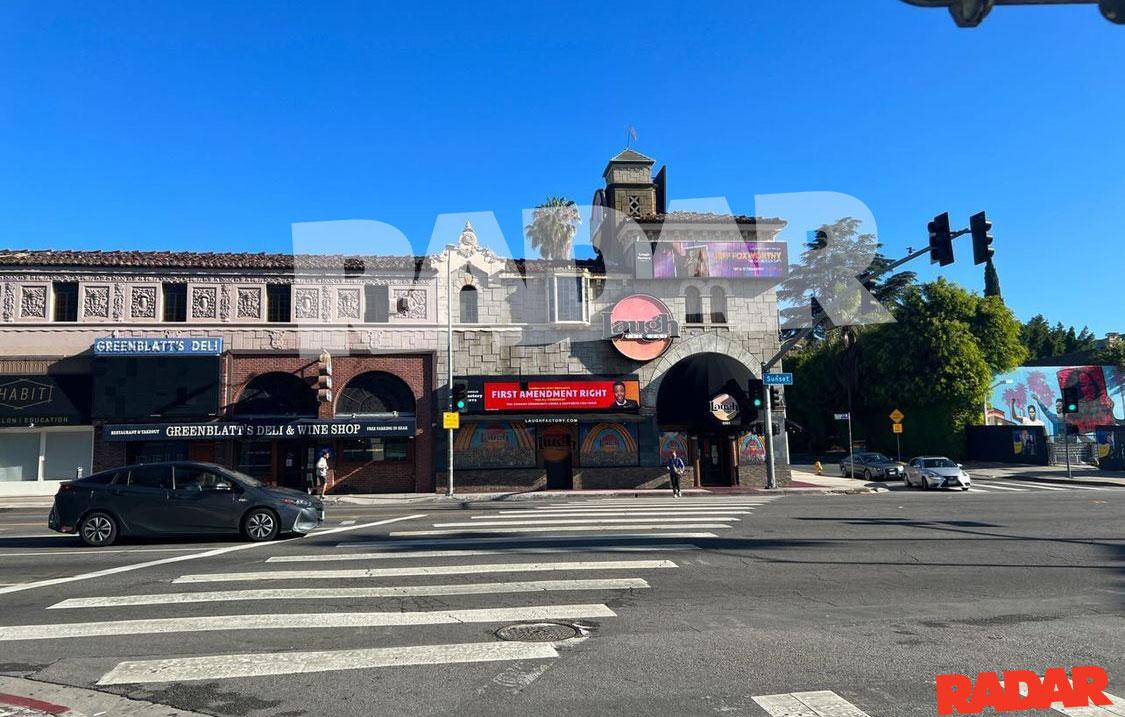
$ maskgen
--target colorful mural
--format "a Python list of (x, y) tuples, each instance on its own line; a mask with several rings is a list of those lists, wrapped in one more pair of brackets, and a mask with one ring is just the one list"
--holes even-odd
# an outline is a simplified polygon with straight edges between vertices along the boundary
[(660, 434), (659, 443), (659, 454), (661, 463), (665, 463), (671, 459), (671, 454), (673, 450), (681, 457), (687, 460), (689, 456), (687, 438), (686, 434), (675, 432), (665, 432)]
[(638, 462), (637, 440), (634, 425), (604, 422), (595, 424), (585, 423), (580, 426), (580, 465), (589, 467), (608, 466), (635, 466)]
[(1062, 435), (1061, 386), (1066, 385), (1077, 385), (1080, 392), (1077, 412), (1067, 418), (1083, 433), (1091, 433), (1099, 426), (1125, 425), (1125, 373), (1113, 367), (1088, 365), (1061, 367), (1022, 367), (994, 377), (993, 383), (997, 383), (990, 398), (989, 422), (993, 425), (1043, 425), (1049, 436)]
[(505, 467), (512, 468), (529, 468), (535, 466), (535, 443), (530, 429), (521, 423), (497, 422), (464, 423), (457, 432), (454, 445), (456, 467), (465, 469)]
[(739, 459), (740, 465), (763, 465), (765, 462), (765, 450), (763, 437), (750, 433), (746, 433), (741, 436), (738, 443), (739, 451)]

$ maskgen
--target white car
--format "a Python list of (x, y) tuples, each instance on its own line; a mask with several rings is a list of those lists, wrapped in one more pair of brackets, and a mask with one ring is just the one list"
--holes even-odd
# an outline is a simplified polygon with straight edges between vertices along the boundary
[(908, 463), (903, 479), (907, 486), (917, 485), (920, 489), (943, 488), (959, 488), (964, 491), (968, 491), (971, 486), (971, 480), (969, 474), (963, 470), (962, 466), (947, 458), (938, 456), (916, 457)]

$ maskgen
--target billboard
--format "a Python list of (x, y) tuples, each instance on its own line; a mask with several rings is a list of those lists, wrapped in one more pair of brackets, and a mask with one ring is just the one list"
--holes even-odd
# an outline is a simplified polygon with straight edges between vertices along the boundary
[(1076, 385), (1079, 391), (1078, 411), (1066, 417), (1066, 421), (1076, 426), (1081, 433), (1090, 433), (1100, 426), (1125, 425), (1125, 373), (1113, 366), (1083, 365), (1079, 366), (1052, 366), (1020, 367), (1010, 372), (996, 376), (990, 399), (989, 423), (993, 425), (1032, 426), (1043, 426), (1048, 436), (1061, 436), (1063, 432), (1061, 388), (1066, 385)]
[(653, 253), (653, 279), (709, 278), (734, 279), (781, 279), (786, 276), (788, 267), (787, 246), (784, 242), (719, 242), (673, 241), (658, 244)]
[[(481, 406), (485, 412), (557, 411), (621, 411), (634, 412), (638, 410), (640, 397), (639, 382), (635, 379), (593, 379), (589, 380), (532, 380), (528, 381), (510, 380), (484, 380), (480, 398)], [(476, 408), (470, 399), (469, 408)]]

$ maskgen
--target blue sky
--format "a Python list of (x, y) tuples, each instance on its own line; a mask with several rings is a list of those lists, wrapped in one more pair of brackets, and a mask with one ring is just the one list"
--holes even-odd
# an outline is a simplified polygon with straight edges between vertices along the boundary
[[(986, 208), (995, 225), (996, 260), (1006, 301), (1025, 319), (1037, 312), (1102, 333), (1125, 328), (1110, 309), (1119, 304), (1125, 245), (1118, 237), (1125, 218), (1125, 95), (1120, 88), (1120, 68), (1125, 66), (1125, 29), (1102, 20), (1094, 6), (1000, 7), (976, 30), (958, 30), (944, 11), (914, 8), (895, 0), (710, 3), (702, 10), (680, 3), (427, 3), (224, 3), (122, 2), (96, 5), (11, 1), (0, 6), (0, 208), (6, 248), (116, 248), (288, 251), (292, 222), (372, 218), (398, 227), (420, 251), (429, 244), (439, 214), (494, 211), (496, 223), (485, 239), (520, 241), (521, 211), (556, 193), (588, 203), (608, 158), (624, 146), (626, 126), (638, 128), (637, 148), (667, 165), (672, 198), (724, 197), (739, 214), (770, 206), (758, 196), (831, 190), (865, 202), (891, 255), (925, 244), (927, 220), (946, 209), (962, 227), (971, 213)], [(966, 237), (957, 244), (958, 263), (942, 272), (973, 289), (982, 286)], [(460, 218), (444, 217), (440, 241), (453, 241)], [(922, 264), (923, 279), (937, 274)]]

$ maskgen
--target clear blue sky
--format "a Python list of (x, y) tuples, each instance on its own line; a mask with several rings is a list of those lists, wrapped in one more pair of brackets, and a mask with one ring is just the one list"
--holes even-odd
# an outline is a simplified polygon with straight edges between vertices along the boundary
[[(708, 9), (687, 9), (688, 3), (429, 3), (431, 10), (400, 3), (193, 2), (7, 2), (0, 6), (0, 245), (12, 248), (117, 248), (288, 251), (291, 222), (368, 218), (395, 224), (421, 250), (429, 243), (437, 214), (492, 210), (509, 240), (519, 236), (522, 210), (555, 193), (588, 203), (608, 157), (622, 149), (629, 124), (639, 131), (638, 149), (668, 165), (672, 198), (726, 196), (735, 212), (753, 213), (756, 195), (823, 190), (852, 194), (869, 205), (889, 254), (924, 244), (926, 221), (946, 209), (962, 227), (970, 213), (986, 208), (995, 225), (997, 262), (1005, 298), (1023, 319), (1037, 312), (1102, 333), (1125, 328), (1118, 317), (1125, 252), (1120, 236), (1125, 221), (1125, 91), (1125, 29), (1103, 20), (1094, 6), (1000, 7), (976, 30), (957, 30), (945, 11), (914, 8), (895, 0), (706, 3)], [(959, 262), (944, 273), (973, 289), (982, 286), (966, 237), (957, 246)]]

